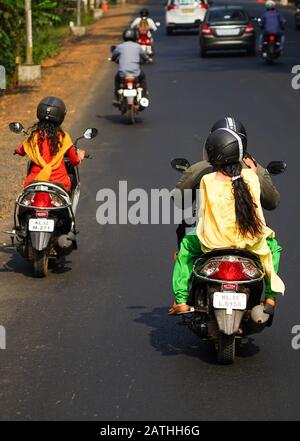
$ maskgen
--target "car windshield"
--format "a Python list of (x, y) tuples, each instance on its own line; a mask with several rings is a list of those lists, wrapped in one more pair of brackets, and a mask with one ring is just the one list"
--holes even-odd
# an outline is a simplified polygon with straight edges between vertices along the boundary
[(243, 22), (247, 20), (247, 17), (246, 12), (240, 9), (218, 9), (220, 10), (216, 10), (210, 11), (207, 19), (210, 23), (215, 22), (226, 22), (224, 23), (231, 22)]

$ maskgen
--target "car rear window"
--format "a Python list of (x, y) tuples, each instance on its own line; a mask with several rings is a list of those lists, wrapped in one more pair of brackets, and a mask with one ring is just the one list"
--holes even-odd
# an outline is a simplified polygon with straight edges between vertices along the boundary
[(205, 3), (205, 1), (199, 0), (172, 0), (171, 3), (171, 4), (181, 6), (189, 5), (187, 6), (196, 6), (197, 4), (201, 4)]
[(237, 9), (238, 10), (230, 9), (231, 10), (225, 9), (219, 9), (221, 10), (210, 11), (207, 18), (207, 21), (212, 22), (234, 22), (238, 21), (238, 22), (247, 20), (247, 16), (245, 12), (245, 11)]

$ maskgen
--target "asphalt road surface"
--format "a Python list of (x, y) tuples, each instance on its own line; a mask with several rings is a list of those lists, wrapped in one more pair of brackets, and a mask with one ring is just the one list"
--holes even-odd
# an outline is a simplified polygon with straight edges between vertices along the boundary
[[(284, 13), (289, 22), (285, 55), (272, 66), (268, 66), (258, 57), (219, 54), (203, 60), (200, 56), (196, 33), (180, 33), (170, 37), (165, 36), (162, 1), (151, 5), (152, 15), (163, 23), (156, 37), (156, 55), (154, 65), (145, 67), (151, 94), (151, 107), (143, 113), (135, 126), (126, 125), (111, 105), (112, 78), (117, 66), (108, 64), (104, 80), (97, 84), (87, 106), (72, 132), (74, 137), (87, 126), (97, 126), (101, 131), (98, 138), (86, 146), (93, 157), (82, 166), (82, 197), (78, 214), (79, 250), (70, 256), (64, 272), (50, 272), (47, 279), (37, 280), (32, 277), (29, 265), (9, 249), (1, 251), (0, 322), (7, 330), (7, 350), (0, 350), (0, 419), (36, 420), (207, 420), (300, 419), (300, 351), (292, 348), (292, 327), (300, 324), (300, 299), (298, 285), (299, 255), (299, 104), (300, 92), (291, 88), (291, 67), (300, 63), (300, 33), (294, 30), (292, 10), (285, 9)], [(99, 225), (96, 220), (96, 192), (102, 188), (111, 188), (117, 191), (120, 180), (127, 180), (129, 189), (173, 188), (178, 176), (169, 164), (172, 157), (183, 156), (194, 162), (201, 157), (202, 145), (214, 120), (226, 115), (237, 115), (246, 125), (249, 135), (249, 150), (265, 165), (271, 160), (287, 160), (288, 166), (286, 174), (273, 178), (281, 193), (281, 206), (267, 216), (284, 248), (280, 273), (287, 285), (286, 297), (281, 300), (273, 327), (259, 335), (238, 355), (234, 366), (217, 366), (212, 348), (167, 316), (167, 309), (173, 300), (170, 283), (173, 263), (172, 256), (176, 246), (175, 225)], [(245, 3), (252, 16), (261, 13), (264, 7), (255, 3)]]

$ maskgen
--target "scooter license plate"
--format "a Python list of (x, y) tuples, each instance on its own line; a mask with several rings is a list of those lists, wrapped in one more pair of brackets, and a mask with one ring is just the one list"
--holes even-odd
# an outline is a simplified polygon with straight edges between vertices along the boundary
[(135, 89), (125, 89), (123, 93), (125, 97), (135, 97), (137, 94), (137, 90)]
[(54, 220), (52, 219), (39, 219), (33, 218), (29, 220), (29, 231), (34, 232), (53, 232), (54, 230)]
[(213, 300), (213, 304), (214, 308), (219, 309), (226, 309), (227, 311), (238, 310), (245, 310), (247, 306), (247, 295), (243, 293), (229, 292), (215, 292), (214, 295)]

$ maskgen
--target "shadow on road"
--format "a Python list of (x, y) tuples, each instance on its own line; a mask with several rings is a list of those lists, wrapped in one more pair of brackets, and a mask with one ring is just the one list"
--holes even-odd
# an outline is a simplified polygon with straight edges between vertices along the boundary
[[(32, 264), (21, 257), (11, 246), (0, 245), (0, 252), (8, 256), (8, 260), (5, 260), (2, 264), (0, 268), (0, 273), (15, 273), (22, 274), (27, 277), (35, 278), (33, 273)], [(63, 274), (67, 272), (71, 271), (72, 268), (67, 264), (71, 263), (64, 258), (58, 262), (55, 262), (50, 260), (49, 265), (49, 271), (56, 274)]]
[[(108, 115), (97, 115), (95, 116), (99, 119), (105, 120), (114, 124), (116, 124), (121, 125), (119, 124), (128, 125), (133, 125), (127, 121), (125, 116), (123, 116), (119, 114), (110, 114)], [(138, 117), (136, 117), (135, 124), (140, 124), (142, 121), (142, 119)]]
[[(216, 365), (216, 355), (215, 350), (211, 342), (201, 340), (184, 326), (181, 325), (181, 319), (167, 317), (167, 308), (158, 307), (150, 311), (141, 312), (138, 318), (135, 319), (134, 322), (146, 325), (152, 329), (149, 335), (151, 344), (155, 350), (160, 352), (164, 356), (174, 356), (182, 354), (192, 357), (198, 358), (208, 364)], [(248, 358), (257, 354), (260, 350), (258, 346), (254, 344), (254, 341), (251, 337), (245, 345), (238, 347), (237, 352), (237, 356), (241, 358)], [(130, 310), (144, 309), (144, 307), (129, 307)]]

